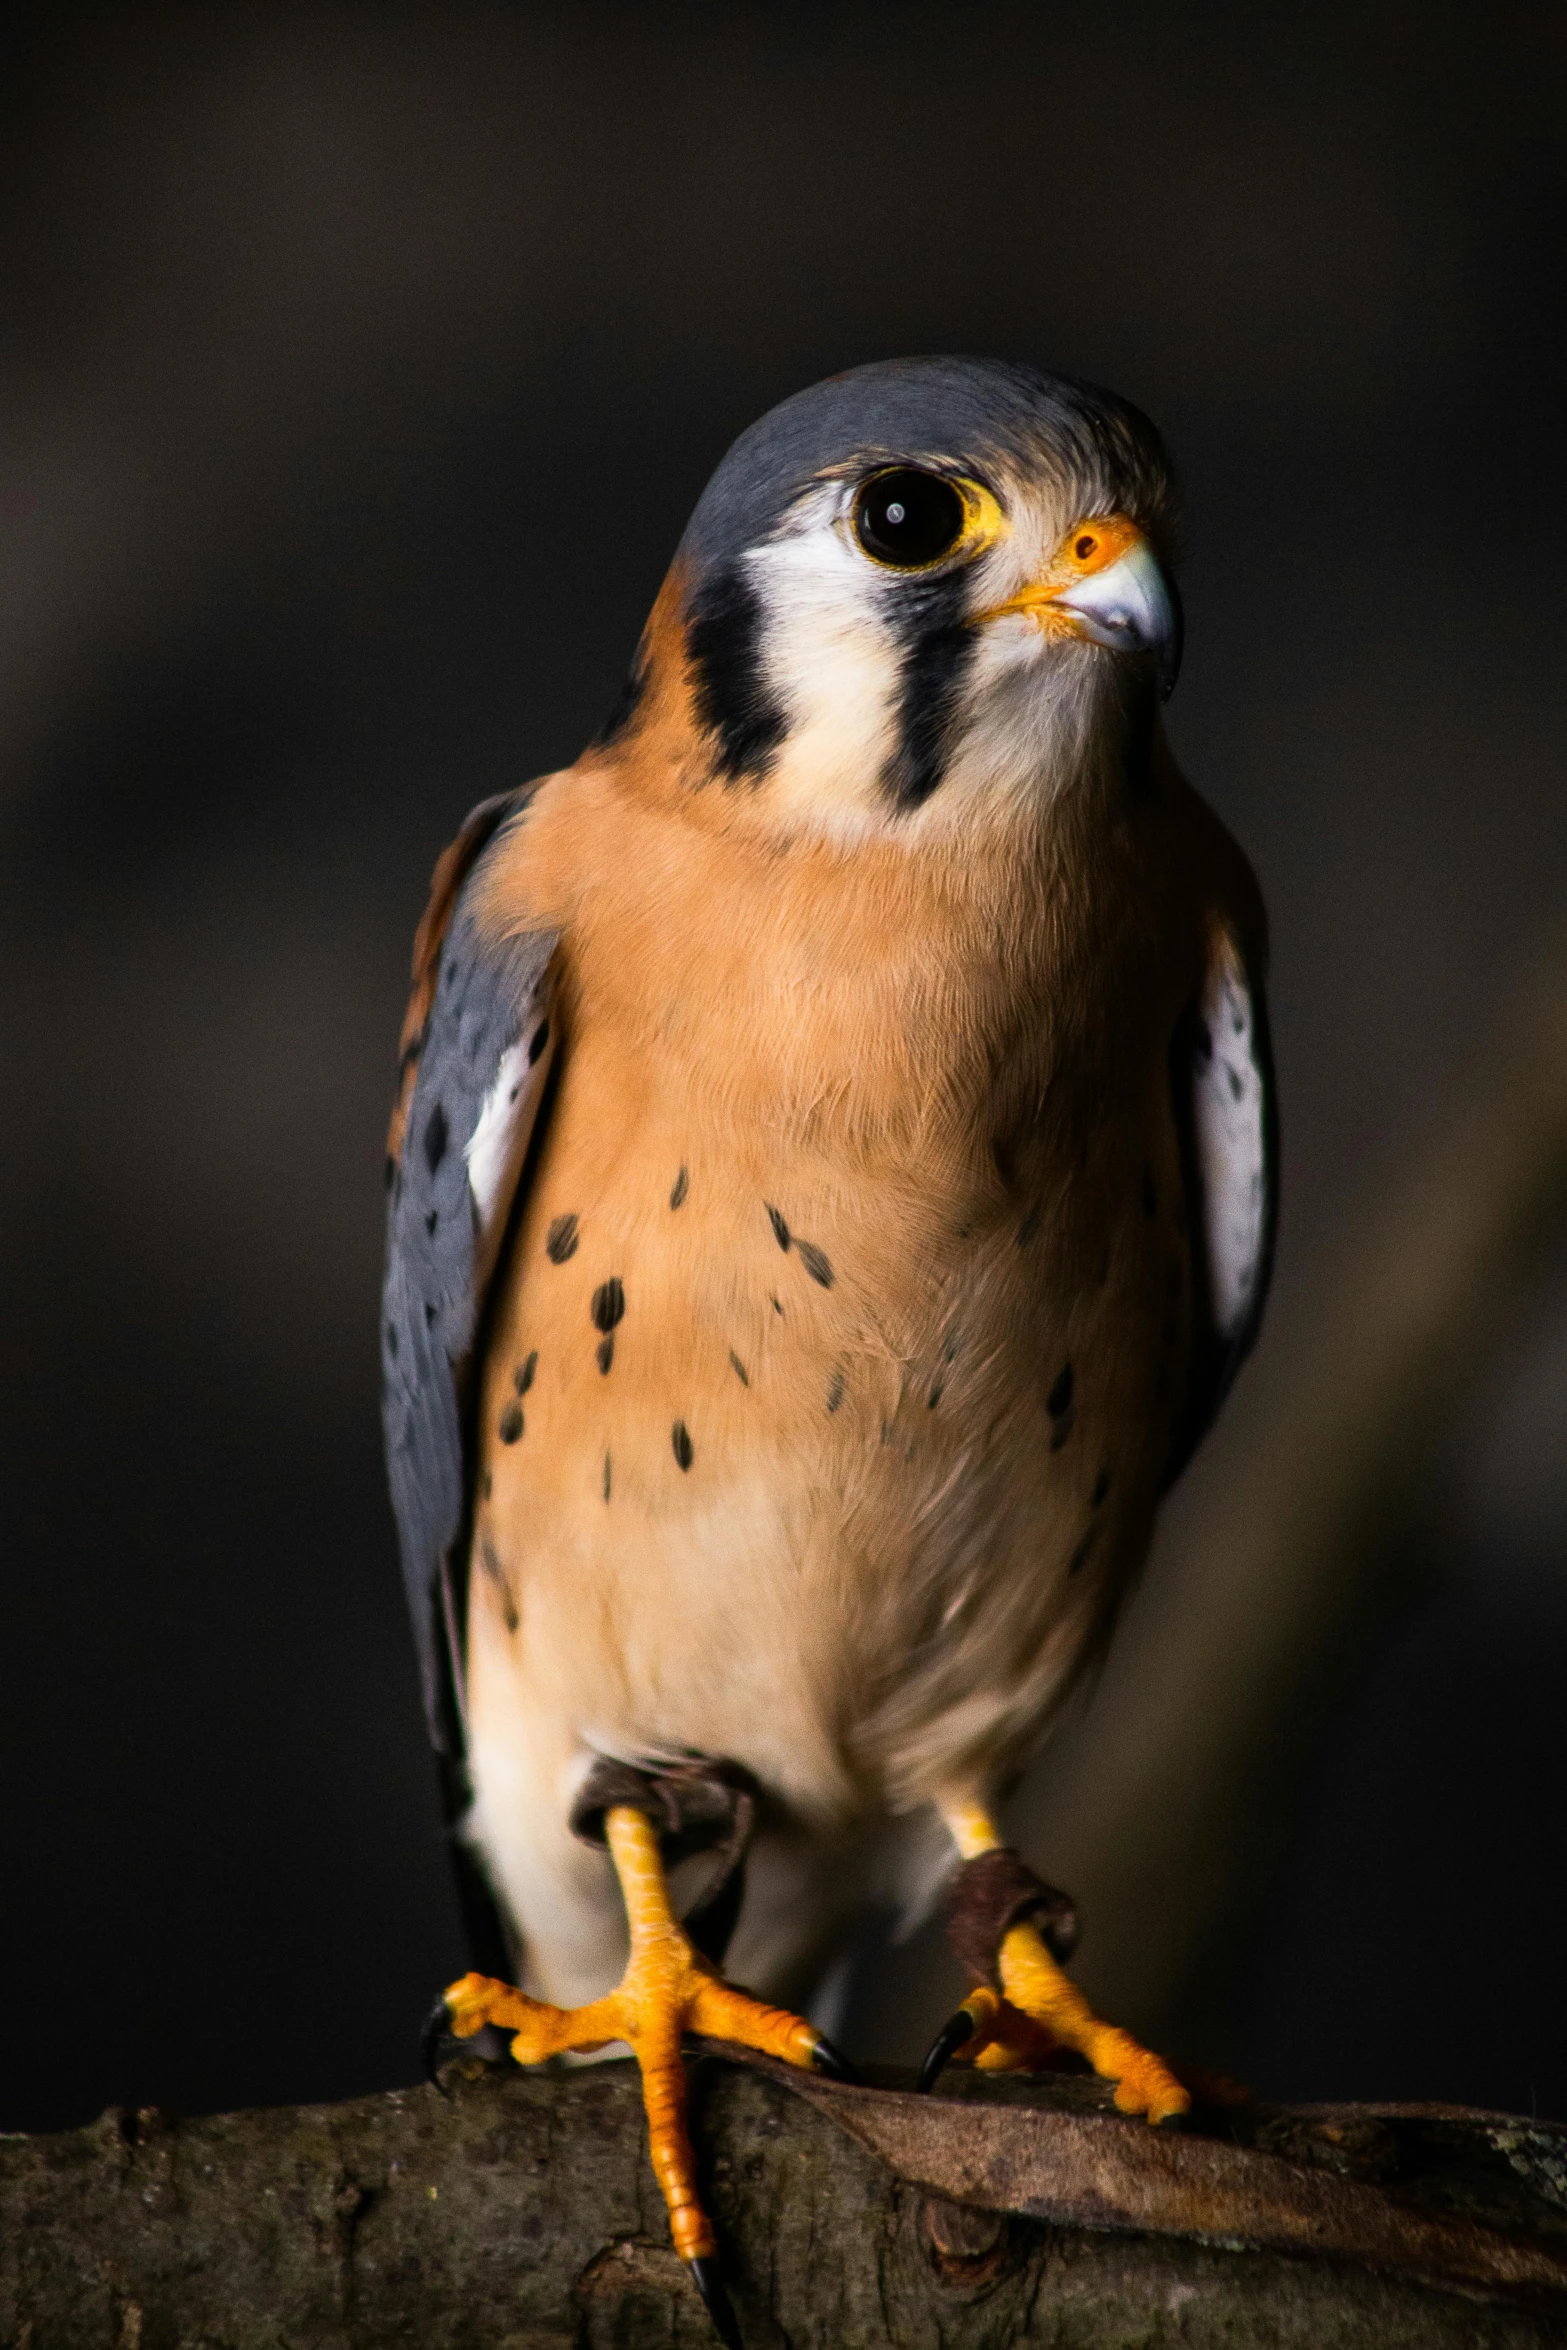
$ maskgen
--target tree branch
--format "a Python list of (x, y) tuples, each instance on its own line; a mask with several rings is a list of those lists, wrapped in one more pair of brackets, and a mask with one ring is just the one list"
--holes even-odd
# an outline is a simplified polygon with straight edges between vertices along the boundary
[[(838, 2087), (761, 2062), (746, 2066), (697, 2055), (692, 2115), (747, 2344), (963, 2350), (1017, 2343), (1226, 2345), (1392, 2350), (1543, 2350), (1567, 2331), (1567, 2129), (1435, 2108), (1247, 2109), (1180, 2132), (1115, 2118), (1098, 2082), (1008, 2083), (955, 2073), (942, 2097)], [(279, 2350), (418, 2344), (421, 2350), (711, 2350), (707, 2321), (673, 2252), (645, 2149), (638, 2081), (628, 2064), (528, 2075), (460, 2060), (448, 2068), (449, 2101), (421, 2088), (345, 2104), (183, 2121), (119, 2112), (62, 2137), (0, 2140), (0, 2339), (12, 2350)]]

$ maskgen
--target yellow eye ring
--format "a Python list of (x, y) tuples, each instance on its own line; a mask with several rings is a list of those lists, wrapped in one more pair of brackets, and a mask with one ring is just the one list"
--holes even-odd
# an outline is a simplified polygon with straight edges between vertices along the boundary
[(923, 574), (971, 558), (1001, 535), (1005, 520), (994, 494), (973, 479), (905, 465), (881, 467), (860, 482), (851, 507), (850, 530), (860, 551), (880, 569)]

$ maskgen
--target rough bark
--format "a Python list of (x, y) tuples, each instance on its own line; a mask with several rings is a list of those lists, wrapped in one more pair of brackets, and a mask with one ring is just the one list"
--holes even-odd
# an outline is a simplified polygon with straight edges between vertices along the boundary
[[(885, 2088), (852, 2090), (699, 2054), (692, 2064), (693, 2116), (747, 2346), (994, 2350), (1005, 2344), (1314, 2350), (1539, 2350), (1567, 2339), (1567, 2129), (1433, 2107), (1241, 2109), (1173, 2133), (1119, 2120), (1096, 2082), (1005, 2083), (954, 2073), (934, 2101)], [(54, 2137), (0, 2141), (0, 2342), (16, 2350), (344, 2350), (377, 2344), (474, 2350), (711, 2350), (709, 2325), (674, 2254), (645, 2152), (637, 2078), (623, 2063), (550, 2076), (453, 2065), (448, 2102), (423, 2087), (340, 2105), (184, 2120), (113, 2111), (92, 2127)]]

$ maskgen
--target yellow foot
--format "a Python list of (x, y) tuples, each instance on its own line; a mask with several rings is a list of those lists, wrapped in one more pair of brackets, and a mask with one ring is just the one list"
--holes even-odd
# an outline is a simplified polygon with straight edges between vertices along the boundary
[(991, 2070), (1035, 2069), (1066, 2048), (1086, 2058), (1096, 2073), (1116, 2083), (1115, 2104), (1124, 2114), (1142, 2114), (1156, 2124), (1189, 2111), (1192, 2098), (1167, 2065), (1124, 2032), (1101, 2022), (1049, 1952), (1036, 1928), (1025, 1922), (1012, 1928), (1003, 1939), (998, 1960), (1005, 1996), (982, 1984), (974, 1989), (938, 2037), (921, 2072), (919, 2086), (928, 2090), (946, 2062), (955, 2057)]
[(606, 1816), (606, 1834), (623, 1888), (631, 1931), (631, 1954), (625, 1975), (615, 1991), (574, 2011), (559, 2008), (496, 1980), (469, 1973), (444, 1992), (446, 2029), (464, 2039), (490, 2024), (512, 2032), (512, 2056), (524, 2065), (567, 2052), (586, 2053), (618, 2041), (630, 2046), (640, 2066), (653, 2166), (667, 2203), (675, 2249), (687, 2263), (724, 2341), (739, 2344), (737, 2328), (715, 2263), (716, 2237), (697, 2195), (694, 2157), (686, 2123), (686, 2085), (681, 2053), (682, 2034), (689, 2031), (737, 2043), (807, 2069), (847, 2071), (828, 2042), (803, 2018), (759, 2003), (730, 1985), (696, 1952), (668, 1906), (656, 1832), (642, 1813), (617, 1805)]

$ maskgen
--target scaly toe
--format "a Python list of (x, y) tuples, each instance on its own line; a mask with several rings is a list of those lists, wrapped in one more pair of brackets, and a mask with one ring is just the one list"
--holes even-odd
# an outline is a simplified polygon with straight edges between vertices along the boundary
[(1190, 2110), (1192, 2099), (1188, 2092), (1158, 2058), (1132, 2044), (1132, 2053), (1118, 2077), (1114, 2101), (1118, 2110), (1129, 2115), (1144, 2115), (1153, 2126), (1177, 2118)]

